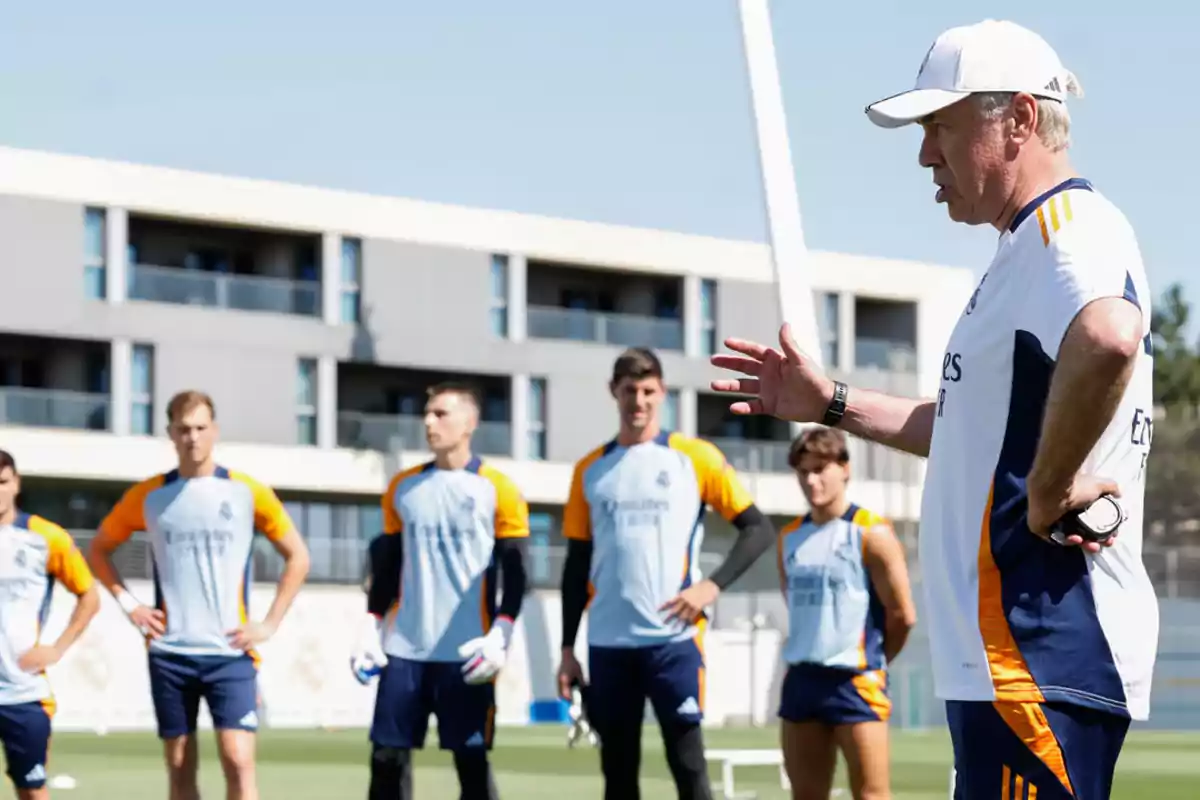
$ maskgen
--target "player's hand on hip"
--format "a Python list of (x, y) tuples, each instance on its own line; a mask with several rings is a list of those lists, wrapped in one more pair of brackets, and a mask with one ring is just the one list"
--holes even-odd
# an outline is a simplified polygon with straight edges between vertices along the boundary
[(666, 612), (666, 617), (677, 619), (687, 624), (692, 624), (700, 617), (706, 607), (715, 602), (720, 593), (720, 589), (713, 581), (705, 579), (685, 589), (669, 601), (659, 608)]
[[(1030, 531), (1050, 542), (1050, 530), (1067, 512), (1087, 507), (1104, 495), (1109, 494), (1120, 497), (1119, 485), (1114, 481), (1089, 475), (1079, 475), (1065, 491), (1042, 491), (1036, 484), (1028, 483), (1028, 500), (1027, 525)], [(1078, 535), (1071, 535), (1065, 538), (1066, 545), (1080, 546), (1089, 552), (1095, 553), (1114, 544), (1120, 530), (1103, 542), (1087, 541)]]
[(243, 651), (248, 650), (268, 640), (275, 632), (274, 628), (266, 622), (248, 622), (226, 633), (231, 647)]
[(834, 382), (820, 372), (809, 358), (801, 352), (792, 335), (790, 325), (784, 322), (779, 331), (779, 349), (737, 338), (725, 339), (725, 346), (739, 355), (719, 354), (712, 356), (711, 363), (717, 367), (748, 376), (744, 378), (718, 380), (711, 382), (711, 389), (721, 393), (751, 395), (751, 399), (732, 402), (730, 411), (739, 415), (762, 414), (796, 422), (818, 422), (823, 418), (833, 396)]
[(162, 610), (141, 605), (133, 609), (128, 615), (131, 622), (149, 639), (157, 639), (165, 634), (166, 615)]
[(513, 624), (508, 618), (500, 617), (495, 622), (485, 636), (470, 640), (459, 648), (459, 655), (466, 660), (461, 669), (465, 683), (470, 684), (482, 684), (491, 681), (505, 665)]
[(575, 685), (583, 683), (583, 672), (582, 667), (571, 648), (564, 648), (557, 674), (559, 696), (568, 701), (574, 700), (572, 690)]
[(55, 647), (51, 645), (38, 645), (25, 652), (18, 660), (18, 666), (22, 671), (33, 674), (38, 674), (57, 663), (62, 658), (62, 653)]

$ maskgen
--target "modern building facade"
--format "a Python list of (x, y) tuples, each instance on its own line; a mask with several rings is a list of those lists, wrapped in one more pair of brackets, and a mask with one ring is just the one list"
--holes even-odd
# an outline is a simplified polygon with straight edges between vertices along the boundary
[[(485, 399), (477, 449), (516, 479), (535, 511), (535, 540), (550, 548), (574, 461), (615, 433), (615, 412), (605, 384), (614, 358), (625, 345), (650, 345), (665, 361), (671, 427), (713, 440), (742, 473), (765, 511), (784, 518), (803, 510), (803, 499), (785, 465), (789, 426), (764, 418), (733, 418), (707, 387), (716, 374), (707, 359), (728, 335), (774, 342), (779, 322), (768, 247), (759, 244), (483, 210), (0, 147), (0, 254), (7, 302), (0, 320), (0, 446), (13, 451), (25, 476), (25, 503), (77, 530), (90, 530), (126, 485), (171, 466), (171, 449), (163, 437), (165, 401), (178, 389), (199, 388), (215, 397), (222, 434), (221, 460), (276, 487), (314, 546), (314, 580), (356, 580), (363, 538), (379, 528), (378, 498), (391, 471), (425, 458), (421, 414), (427, 384), (446, 379), (474, 381)], [(808, 259), (826, 364), (853, 383), (913, 395), (937, 391), (942, 347), (975, 282), (970, 270), (818, 252)], [(856, 496), (902, 521), (916, 518), (922, 465), (876, 446), (855, 442)]]

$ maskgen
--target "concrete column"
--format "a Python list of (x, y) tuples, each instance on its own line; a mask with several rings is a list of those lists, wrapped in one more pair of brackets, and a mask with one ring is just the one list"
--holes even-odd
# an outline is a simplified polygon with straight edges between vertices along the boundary
[(698, 394), (695, 389), (683, 388), (679, 392), (679, 406), (678, 410), (679, 428), (680, 433), (687, 436), (697, 436), (698, 414)]
[(317, 446), (321, 448), (333, 448), (337, 446), (337, 360), (332, 356), (321, 356), (317, 363)]
[(132, 377), (132, 342), (125, 337), (112, 340), (110, 354), (110, 415), (109, 419), (111, 432), (118, 435), (129, 435), (131, 431)]
[(108, 207), (105, 212), (105, 256), (106, 294), (109, 303), (122, 303), (127, 299), (128, 273), (127, 257), (128, 235), (128, 214), (124, 208)]
[(340, 234), (325, 232), (322, 237), (320, 264), (321, 286), (321, 302), (322, 316), (327, 325), (342, 325), (340, 304), (341, 282), (341, 246), (342, 238)]
[(695, 275), (686, 275), (683, 280), (683, 294), (682, 303), (684, 338), (684, 353), (687, 358), (702, 358), (701, 331), (702, 326), (701, 305), (701, 278)]
[(527, 337), (527, 261), (524, 255), (513, 254), (508, 257), (507, 280), (507, 298), (508, 336), (513, 341), (524, 341)]
[[(514, 374), (511, 379), (511, 389), (510, 406), (511, 414), (512, 458), (516, 460), (525, 460), (530, 457), (529, 448), (529, 423), (531, 411), (530, 400), (530, 377), (527, 373)], [(510, 312), (510, 327), (512, 317)]]

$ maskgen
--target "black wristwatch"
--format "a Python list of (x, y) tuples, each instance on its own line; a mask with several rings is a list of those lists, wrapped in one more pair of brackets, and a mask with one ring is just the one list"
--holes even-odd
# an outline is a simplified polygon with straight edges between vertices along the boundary
[(846, 400), (848, 388), (846, 384), (835, 380), (833, 396), (822, 420), (821, 424), (827, 427), (837, 427), (840, 423), (846, 411)]

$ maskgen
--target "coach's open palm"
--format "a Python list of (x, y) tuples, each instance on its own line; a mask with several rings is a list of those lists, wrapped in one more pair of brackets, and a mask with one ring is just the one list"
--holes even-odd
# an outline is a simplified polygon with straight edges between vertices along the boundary
[(731, 338), (724, 341), (727, 348), (741, 355), (718, 354), (711, 357), (711, 363), (720, 368), (744, 374), (747, 378), (719, 380), (711, 382), (712, 389), (721, 393), (751, 395), (751, 399), (731, 403), (730, 409), (735, 415), (763, 414), (794, 422), (817, 422), (822, 419), (833, 395), (833, 382), (819, 371), (808, 357), (799, 350), (788, 324), (784, 322), (779, 333), (780, 350), (742, 339)]

